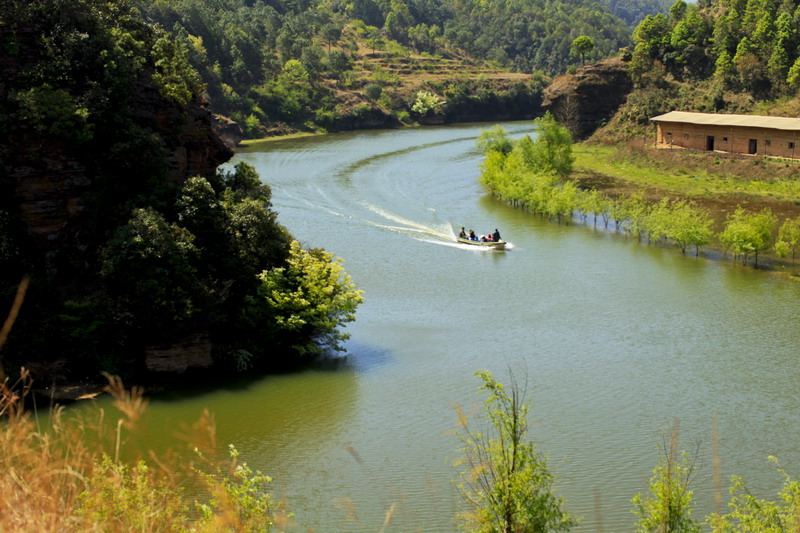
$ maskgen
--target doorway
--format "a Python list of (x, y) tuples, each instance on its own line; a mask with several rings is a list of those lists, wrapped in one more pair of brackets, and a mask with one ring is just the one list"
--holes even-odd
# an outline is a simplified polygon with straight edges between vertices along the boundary
[(749, 143), (748, 154), (756, 154), (757, 152), (757, 140), (755, 139), (749, 139)]
[(714, 136), (707, 136), (706, 143), (706, 150), (709, 151), (714, 151), (714, 140), (715, 140)]

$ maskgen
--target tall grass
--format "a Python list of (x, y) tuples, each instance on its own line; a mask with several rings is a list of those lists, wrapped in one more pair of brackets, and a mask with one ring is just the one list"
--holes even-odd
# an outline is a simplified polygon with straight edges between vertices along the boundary
[(23, 368), (20, 379), (14, 383), (4, 380), (0, 387), (0, 531), (31, 532), (70, 531), (136, 532), (187, 531), (283, 531), (290, 516), (269, 497), (269, 478), (239, 462), (237, 450), (230, 448), (228, 459), (220, 459), (217, 449), (213, 418), (206, 412), (193, 427), (185, 441), (195, 450), (192, 460), (179, 459), (177, 454), (157, 455), (151, 452), (148, 457), (129, 464), (120, 459), (126, 435), (133, 430), (148, 406), (139, 389), (126, 390), (119, 379), (110, 378), (106, 390), (113, 398), (120, 415), (112, 416), (103, 409), (68, 411), (61, 407), (53, 408), (45, 426), (33, 411), (24, 408), (23, 404), (33, 385), (29, 373)]

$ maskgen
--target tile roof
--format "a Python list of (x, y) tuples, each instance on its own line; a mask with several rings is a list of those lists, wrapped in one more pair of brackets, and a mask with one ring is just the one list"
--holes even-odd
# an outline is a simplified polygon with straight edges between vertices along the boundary
[(800, 130), (800, 118), (776, 117), (752, 115), (697, 113), (677, 111), (673, 111), (651, 118), (650, 121), (661, 122), (687, 123), (699, 125), (732, 126), (766, 128), (782, 130)]

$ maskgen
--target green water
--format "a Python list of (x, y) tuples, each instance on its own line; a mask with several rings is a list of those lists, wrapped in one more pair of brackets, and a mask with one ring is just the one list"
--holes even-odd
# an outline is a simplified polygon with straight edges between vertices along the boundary
[[(366, 294), (342, 363), (328, 367), (154, 399), (147, 419), (145, 445), (166, 446), (179, 426), (196, 420), (204, 407), (215, 413), (220, 444), (235, 443), (248, 464), (274, 476), (276, 493), (296, 514), (297, 532), (380, 531), (388, 508), (395, 509), (387, 531), (450, 532), (461, 504), (451, 481), (457, 477), (450, 463), (458, 457), (454, 405), (479, 413), (475, 370), (488, 368), (502, 381), (509, 368), (528, 383), (533, 439), (548, 456), (569, 511), (584, 518), (577, 531), (632, 531), (631, 497), (644, 489), (659, 455), (660, 432), (677, 417), (684, 449), (699, 447), (701, 469), (694, 485), (700, 517), (713, 509), (711, 434), (715, 419), (719, 429), (723, 477), (744, 475), (755, 492), (772, 499), (782, 480), (766, 458), (776, 454), (790, 471), (800, 472), (798, 414), (800, 286), (770, 274), (715, 261), (683, 256), (674, 249), (654, 247), (587, 225), (560, 226), (496, 203), (477, 184), (479, 156), (474, 147), (480, 125), (336, 135), (274, 142), (243, 150), (234, 160), (252, 163), (273, 189), (273, 201), (281, 221), (304, 245), (325, 247), (345, 259), (345, 268)], [(463, 225), (481, 234), (498, 228), (512, 247), (506, 252), (482, 251), (453, 243), (453, 233)], [(526, 130), (523, 124), (506, 125), (514, 134)]]

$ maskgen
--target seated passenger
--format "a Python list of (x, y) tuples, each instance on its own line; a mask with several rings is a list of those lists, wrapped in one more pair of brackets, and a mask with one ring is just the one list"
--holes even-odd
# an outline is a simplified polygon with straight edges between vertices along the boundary
[(462, 227), (459, 234), (459, 238), (464, 239), (468, 238), (464, 227)]

